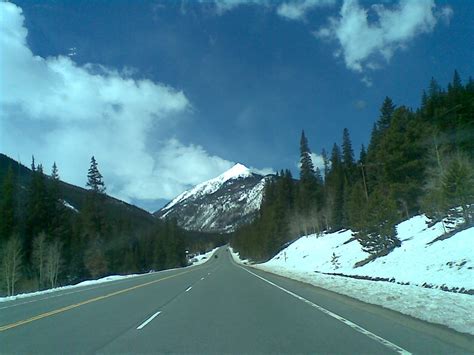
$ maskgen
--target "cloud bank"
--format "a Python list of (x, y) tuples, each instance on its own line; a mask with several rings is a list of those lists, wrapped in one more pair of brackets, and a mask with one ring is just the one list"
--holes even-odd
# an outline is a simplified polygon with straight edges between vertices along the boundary
[[(334, 53), (335, 57), (342, 58), (347, 68), (361, 74), (361, 81), (370, 88), (373, 84), (369, 71), (380, 69), (391, 60), (396, 51), (404, 49), (418, 36), (432, 32), (439, 21), (448, 26), (453, 15), (453, 10), (450, 6), (437, 7), (434, 0), (400, 0), (398, 4), (384, 5), (385, 1), (379, 1), (383, 4), (373, 4), (367, 8), (360, 5), (358, 0), (343, 0), (338, 16), (329, 17), (326, 25), (312, 32), (316, 38), (330, 42), (336, 42), (338, 48)], [(337, 4), (336, 0), (288, 0), (284, 2), (273, 2), (265, 0), (200, 0), (201, 3), (212, 3), (216, 9), (216, 14), (221, 15), (242, 5), (259, 5), (276, 11), (277, 15), (287, 20), (307, 22), (307, 14), (317, 8), (326, 7)]]
[(277, 14), (282, 17), (286, 18), (290, 20), (303, 20), (306, 18), (306, 14), (313, 9), (319, 7), (327, 6), (335, 4), (335, 0), (295, 0), (286, 2), (279, 5), (277, 9)]
[[(375, 69), (380, 67), (380, 59), (388, 63), (396, 51), (404, 48), (418, 35), (432, 32), (439, 19), (448, 21), (452, 14), (452, 9), (445, 7), (438, 11), (433, 0), (420, 1), (402, 0), (397, 5), (390, 8), (380, 4), (376, 4), (367, 9), (359, 5), (358, 0), (344, 0), (338, 17), (329, 18), (329, 24), (314, 33), (317, 38), (337, 41), (339, 47), (335, 56), (342, 56), (348, 69), (358, 72), (362, 72), (367, 69)], [(374, 15), (376, 19), (369, 22), (369, 15)]]
[[(59, 166), (61, 179), (84, 187), (90, 159), (92, 155), (96, 157), (109, 193), (126, 201), (137, 200), (171, 199), (190, 186), (216, 176), (232, 166), (234, 162), (209, 154), (203, 147), (196, 145), (186, 145), (173, 138), (172, 132), (163, 131), (162, 124), (174, 120), (190, 110), (191, 105), (184, 93), (166, 85), (148, 80), (133, 80), (127, 71), (122, 72), (91, 64), (79, 66), (68, 56), (44, 58), (34, 55), (27, 45), (27, 32), (21, 8), (11, 3), (0, 2), (2, 17), (0, 24), (1, 71), (0, 90), (0, 150), (14, 158), (20, 158), (27, 165), (32, 154), (43, 163), (47, 172), (55, 160)], [(169, 137), (159, 141), (152, 149), (148, 143), (155, 137)]]

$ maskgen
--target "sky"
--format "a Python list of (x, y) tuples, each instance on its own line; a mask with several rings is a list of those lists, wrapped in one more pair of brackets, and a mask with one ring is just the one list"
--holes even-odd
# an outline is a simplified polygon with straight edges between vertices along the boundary
[(456, 68), (464, 81), (474, 74), (474, 2), (469, 0), (445, 1), (423, 0), (378, 1), (336, 0), (267, 1), (263, 0), (87, 1), (0, 1), (0, 151), (28, 166), (33, 155), (49, 174), (53, 161), (57, 163), (62, 180), (84, 187), (91, 156), (95, 156), (109, 194), (151, 211), (156, 210), (180, 193), (201, 182), (219, 175), (239, 162), (262, 174), (289, 168), (298, 177), (299, 139), (304, 128), (317, 166), (322, 148), (330, 151), (334, 142), (341, 143), (343, 127), (349, 129), (356, 156), (364, 143), (366, 147), (385, 95), (391, 97), (395, 104), (418, 108), (422, 92), (434, 76), (442, 86), (448, 84)]

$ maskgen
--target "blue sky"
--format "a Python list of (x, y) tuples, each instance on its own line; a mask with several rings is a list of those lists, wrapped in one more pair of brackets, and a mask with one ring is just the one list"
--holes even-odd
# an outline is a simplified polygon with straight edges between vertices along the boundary
[(418, 106), (421, 92), (433, 76), (444, 86), (456, 68), (464, 79), (474, 74), (474, 1), (400, 1), (310, 0), (277, 2), (252, 0), (176, 1), (77, 1), (16, 1), (0, 4), (0, 48), (3, 54), (0, 60), (0, 91), (5, 94), (0, 97), (1, 151), (28, 164), (32, 154), (49, 169), (56, 160), (63, 180), (83, 186), (91, 154), (97, 158), (110, 194), (153, 210), (191, 186), (221, 173), (237, 162), (264, 172), (290, 167), (297, 176), (298, 147), (301, 129), (305, 129), (312, 150), (316, 153), (341, 141), (343, 127), (349, 128), (355, 150), (368, 142), (370, 131), (384, 97), (388, 95), (399, 105)]

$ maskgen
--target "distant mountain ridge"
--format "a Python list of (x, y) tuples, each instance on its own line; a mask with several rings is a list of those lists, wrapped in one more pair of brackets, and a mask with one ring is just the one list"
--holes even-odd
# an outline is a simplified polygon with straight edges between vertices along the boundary
[(206, 232), (229, 233), (235, 231), (239, 226), (251, 222), (259, 211), (266, 181), (271, 178), (271, 175), (264, 176), (253, 172), (243, 165), (238, 163), (230, 169), (217, 177), (201, 183), (179, 195), (165, 206), (153, 214), (159, 218), (175, 218), (180, 226), (187, 230)]

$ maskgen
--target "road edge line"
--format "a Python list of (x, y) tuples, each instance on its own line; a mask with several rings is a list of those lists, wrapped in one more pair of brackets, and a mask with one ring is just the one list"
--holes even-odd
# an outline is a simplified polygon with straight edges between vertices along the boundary
[(313, 307), (317, 309), (327, 315), (333, 318), (338, 320), (358, 332), (368, 337), (389, 348), (399, 354), (404, 355), (411, 355), (412, 353), (389, 341), (373, 333), (351, 321), (346, 319), (341, 316), (326, 309), (320, 306), (293, 292), (286, 289), (243, 267), (237, 264), (235, 265), (240, 268), (265, 282), (296, 298)]

